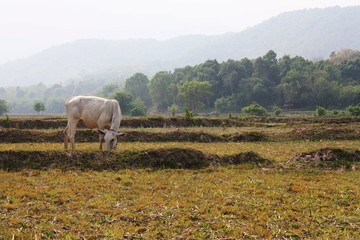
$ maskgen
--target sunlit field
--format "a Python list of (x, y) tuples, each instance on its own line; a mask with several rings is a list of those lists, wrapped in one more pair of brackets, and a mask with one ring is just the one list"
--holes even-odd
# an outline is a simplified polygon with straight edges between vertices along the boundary
[(358, 237), (360, 226), (360, 171), (344, 172), (314, 170), (282, 172), (257, 169), (250, 170), (239, 166), (210, 168), (199, 170), (123, 170), (115, 172), (71, 171), (47, 170), (49, 171), (27, 170), (16, 172), (0, 171), (0, 225), (1, 239), (66, 239), (97, 239), (101, 238), (110, 239), (172, 239), (236, 239), (249, 238), (253, 239), (274, 238), (292, 239), (290, 238), (354, 239)]
[[(320, 123), (300, 124), (265, 123), (241, 127), (137, 128), (129, 128), (121, 129), (130, 134), (134, 131), (152, 134), (171, 133), (175, 131), (186, 133), (205, 133), (220, 136), (242, 133), (260, 133), (267, 136), (266, 140), (254, 141), (202, 142), (190, 141), (179, 142), (174, 139), (162, 142), (150, 141), (119, 142), (115, 154), (157, 151), (162, 152), (166, 149), (193, 149), (209, 155), (226, 156), (252, 151), (263, 158), (271, 160), (273, 164), (268, 166), (252, 164), (244, 164), (204, 167), (195, 169), (131, 168), (116, 170), (91, 170), (47, 168), (28, 168), (11, 171), (0, 170), (0, 239), (357, 239), (360, 232), (360, 179), (359, 162), (354, 162), (355, 168), (313, 168), (295, 169), (286, 167), (287, 162), (298, 154), (314, 152), (323, 149), (339, 149), (356, 151), (360, 149), (360, 138), (356, 138), (356, 134), (359, 130), (359, 124), (346, 123), (341, 125)], [(7, 143), (3, 141), (0, 145), (0, 152), (27, 152), (27, 156), (36, 156), (34, 152), (65, 152), (62, 142), (34, 142)], [(80, 142), (81, 135), (76, 137), (79, 141), (76, 145), (78, 152), (91, 153), (88, 157), (99, 157), (98, 142)], [(31, 129), (35, 137), (58, 132), (62, 129)], [(291, 136), (298, 129), (306, 133), (301, 141)], [(314, 129), (321, 129), (320, 140), (311, 139), (311, 134)], [(332, 133), (340, 133), (343, 139), (337, 140)], [(12, 138), (20, 137), (25, 130)], [(97, 159), (101, 169), (102, 159)], [(348, 135), (351, 139), (345, 140)]]

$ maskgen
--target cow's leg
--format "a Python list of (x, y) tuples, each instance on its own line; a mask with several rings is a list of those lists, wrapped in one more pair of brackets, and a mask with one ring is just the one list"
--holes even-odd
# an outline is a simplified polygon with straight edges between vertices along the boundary
[(75, 136), (77, 124), (77, 122), (72, 122), (68, 124), (68, 128), (67, 133), (68, 131), (68, 137), (69, 137), (73, 152), (74, 150), (75, 152)]
[(63, 134), (64, 132), (64, 147), (66, 151), (68, 148), (68, 139), (69, 141), (68, 134), (68, 126), (67, 124), (66, 129), (65, 127)]
[(99, 140), (100, 144), (99, 149), (102, 150), (102, 145), (104, 141), (104, 134), (100, 133), (99, 134)]

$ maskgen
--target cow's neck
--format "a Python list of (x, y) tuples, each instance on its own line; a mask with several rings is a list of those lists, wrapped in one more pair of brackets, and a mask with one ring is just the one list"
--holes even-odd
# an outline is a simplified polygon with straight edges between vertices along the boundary
[(120, 121), (121, 121), (120, 115), (116, 114), (112, 117), (112, 119), (110, 129), (114, 130), (116, 133), (118, 130), (120, 125)]

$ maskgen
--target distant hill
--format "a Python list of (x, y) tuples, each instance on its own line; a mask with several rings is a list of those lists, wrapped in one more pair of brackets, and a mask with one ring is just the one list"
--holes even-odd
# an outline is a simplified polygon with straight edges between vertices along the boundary
[(286, 54), (293, 56), (298, 55), (311, 59), (327, 58), (332, 52), (345, 48), (360, 49), (360, 6), (343, 8), (337, 7), (322, 9), (312, 9), (289, 12), (281, 14), (253, 27), (247, 29), (239, 33), (232, 33), (216, 36), (186, 36), (174, 38), (166, 41), (160, 41), (148, 39), (126, 40), (117, 41), (111, 40), (84, 39), (50, 48), (38, 54), (0, 65), (0, 86), (21, 86), (41, 83), (50, 84), (62, 82), (66, 82), (70, 79), (94, 78), (115, 79), (123, 79), (138, 71), (150, 75), (162, 70), (172, 70), (176, 67), (198, 64), (208, 59), (216, 59), (220, 61), (230, 59), (253, 58), (264, 55), (270, 49), (275, 51), (280, 57)]

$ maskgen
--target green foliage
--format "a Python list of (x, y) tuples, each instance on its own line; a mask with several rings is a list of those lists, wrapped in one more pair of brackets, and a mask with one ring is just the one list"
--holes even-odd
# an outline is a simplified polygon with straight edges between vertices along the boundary
[(328, 111), (324, 108), (320, 106), (317, 106), (315, 111), (315, 115), (318, 116), (325, 116), (327, 112)]
[(207, 81), (201, 81), (203, 82), (192, 80), (194, 81), (187, 81), (180, 86), (179, 91), (179, 97), (183, 102), (185, 107), (189, 108), (190, 111), (196, 112), (200, 111), (205, 105), (204, 101), (212, 94), (210, 90), (211, 86), (209, 82)]
[(325, 116), (327, 111), (326, 108), (320, 107), (322, 106), (317, 106), (315, 110), (315, 115), (318, 116)]
[[(144, 73), (137, 73), (126, 79), (124, 91), (131, 95), (133, 99), (140, 98), (147, 108), (151, 108), (161, 112), (167, 112), (172, 104), (188, 108), (196, 114), (204, 109), (215, 110), (223, 113), (232, 112), (237, 112), (254, 101), (264, 106), (276, 105), (289, 107), (293, 109), (323, 107), (340, 109), (360, 102), (360, 60), (358, 51), (345, 51), (336, 59), (333, 54), (329, 59), (315, 62), (300, 56), (291, 57), (286, 55), (279, 59), (273, 50), (269, 50), (265, 55), (251, 60), (246, 58), (239, 60), (230, 59), (225, 62), (220, 63), (215, 60), (208, 60), (198, 65), (175, 69), (174, 72), (163, 71), (156, 73), (150, 81)], [(0, 93), (11, 105), (12, 113), (19, 113), (30, 112), (33, 108), (32, 103), (35, 98), (47, 103), (47, 113), (65, 113), (63, 104), (67, 97), (73, 95), (89, 95), (93, 94), (111, 98), (120, 90), (118, 83), (89, 80), (65, 85), (55, 84), (48, 87), (43, 84), (38, 84), (30, 87), (0, 88)], [(120, 102), (124, 114), (130, 114), (131, 105), (127, 98), (123, 97)]]
[(359, 105), (353, 106), (349, 106), (345, 109), (353, 116), (360, 116), (360, 103)]
[(43, 102), (35, 102), (33, 106), (34, 112), (35, 110), (38, 114), (45, 111), (46, 110), (45, 105)]
[(184, 110), (184, 116), (186, 120), (190, 120), (193, 116), (192, 112), (186, 107)]
[(148, 83), (149, 85), (149, 80), (146, 75), (145, 75), (141, 73), (136, 73), (133, 75), (125, 81), (125, 91), (129, 92), (133, 98), (134, 99), (140, 98), (145, 104), (147, 106), (151, 106), (151, 98), (149, 92)]
[(346, 61), (342, 63), (340, 67), (343, 78), (347, 80), (347, 82), (354, 82), (358, 84), (360, 83), (360, 56), (359, 58), (353, 61)]
[(259, 116), (263, 116), (267, 115), (267, 110), (263, 107), (257, 103), (255, 102), (245, 107), (241, 110), (246, 114), (248, 115)]
[(214, 104), (215, 105), (215, 109), (220, 112), (223, 113), (236, 110), (237, 108), (237, 106), (235, 100), (233, 96), (228, 96), (230, 97), (223, 97), (216, 100)]
[(9, 107), (6, 101), (1, 99), (0, 100), (0, 115), (2, 115), (7, 112), (9, 111)]
[(173, 103), (177, 102), (177, 94), (178, 89), (177, 89), (174, 76), (170, 73), (165, 71), (161, 71), (161, 72), (156, 73), (154, 77), (150, 80), (149, 87), (150, 95), (152, 99), (152, 101), (158, 111), (163, 112), (167, 111), (167, 107)]
[(168, 111), (171, 112), (172, 116), (176, 116), (175, 115), (178, 110), (178, 106), (174, 103), (172, 105), (168, 107)]
[(130, 111), (132, 107), (132, 96), (128, 93), (122, 90), (120, 90), (114, 94), (113, 98), (118, 101), (121, 108), (122, 113), (127, 115), (130, 114)]
[(132, 107), (130, 111), (130, 115), (133, 116), (145, 116), (147, 112), (147, 109), (143, 101), (139, 98), (138, 98), (133, 102)]
[(12, 120), (10, 118), (6, 113), (6, 117), (3, 121), (3, 126), (9, 128), (11, 127)]
[(279, 116), (282, 112), (282, 110), (279, 106), (275, 105), (273, 107), (273, 111), (275, 116)]
[(111, 83), (107, 84), (103, 85), (103, 86), (99, 94), (100, 95), (106, 98), (113, 98), (113, 97), (119, 89), (118, 85), (113, 83)]

